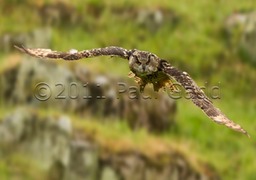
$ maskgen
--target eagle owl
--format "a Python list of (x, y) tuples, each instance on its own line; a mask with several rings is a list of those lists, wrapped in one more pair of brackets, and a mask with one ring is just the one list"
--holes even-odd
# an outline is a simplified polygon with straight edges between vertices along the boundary
[(208, 117), (218, 124), (222, 124), (232, 129), (242, 133), (249, 137), (249, 134), (238, 124), (237, 124), (225, 116), (219, 109), (215, 107), (211, 101), (192, 79), (188, 73), (181, 71), (174, 67), (167, 61), (160, 58), (154, 54), (147, 51), (141, 51), (136, 49), (130, 50), (125, 49), (120, 47), (112, 46), (107, 47), (103, 48), (97, 48), (89, 50), (78, 51), (73, 49), (67, 52), (53, 51), (49, 49), (43, 49), (37, 48), (33, 49), (29, 48), (14, 46), (19, 50), (32, 56), (43, 58), (57, 59), (72, 60), (78, 60), (84, 58), (89, 58), (99, 56), (117, 56), (124, 59), (128, 60), (129, 64), (129, 67), (132, 72), (131, 76), (135, 78), (135, 80), (139, 85), (142, 92), (145, 86), (150, 83), (153, 84), (154, 90), (157, 91), (161, 88), (171, 88), (173, 80), (179, 83), (186, 91), (190, 96), (190, 98), (194, 104), (200, 108)]

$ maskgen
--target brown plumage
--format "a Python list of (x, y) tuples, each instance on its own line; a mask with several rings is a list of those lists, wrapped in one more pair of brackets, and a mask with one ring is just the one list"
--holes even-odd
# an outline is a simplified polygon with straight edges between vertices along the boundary
[(149, 83), (152, 83), (156, 91), (163, 87), (171, 87), (173, 79), (177, 81), (186, 91), (189, 94), (192, 101), (195, 105), (202, 109), (203, 112), (216, 123), (225, 125), (227, 127), (242, 133), (249, 137), (249, 134), (239, 125), (227, 118), (219, 109), (215, 107), (211, 101), (186, 72), (181, 71), (174, 67), (168, 62), (159, 58), (154, 54), (146, 51), (142, 51), (134, 49), (133, 50), (129, 50), (119, 47), (112, 46), (103, 48), (99, 48), (88, 50), (79, 51), (75, 50), (71, 50), (67, 52), (63, 52), (53, 51), (49, 49), (33, 49), (22, 47), (14, 46), (19, 50), (32, 56), (42, 58), (58, 59), (71, 60), (78, 60), (84, 58), (89, 58), (99, 56), (116, 56), (120, 57), (129, 61), (129, 67), (133, 73), (136, 81), (140, 86), (141, 91), (143, 91), (145, 86)]

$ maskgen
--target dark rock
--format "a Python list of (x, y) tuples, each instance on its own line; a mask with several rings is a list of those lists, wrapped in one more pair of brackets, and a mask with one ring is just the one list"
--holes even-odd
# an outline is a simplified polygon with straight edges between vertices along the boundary
[(73, 140), (70, 149), (71, 147), (71, 152), (70, 161), (68, 168), (70, 170), (65, 173), (66, 175), (65, 179), (75, 179), (79, 180), (80, 179), (82, 180), (86, 179), (90, 180), (97, 179), (99, 172), (100, 174), (98, 165), (99, 161), (99, 155), (97, 146), (96, 146), (92, 143), (80, 140)]
[(251, 13), (247, 15), (246, 22), (245, 24), (243, 33), (242, 38), (240, 44), (241, 50), (244, 55), (248, 57), (249, 60), (255, 65), (256, 65), (256, 10), (255, 12), (251, 12)]
[(69, 5), (62, 2), (58, 2), (54, 3), (48, 4), (43, 4), (43, 5), (39, 7), (38, 12), (40, 16), (42, 19), (43, 24), (48, 25), (54, 26), (67, 25), (74, 25), (78, 23), (82, 19), (77, 12), (77, 10), (73, 7)]
[(229, 46), (233, 51), (238, 52), (241, 56), (242, 58), (255, 65), (256, 65), (256, 43), (255, 45), (256, 39), (256, 14), (255, 10), (250, 12), (238, 12), (234, 13), (228, 17), (227, 18), (225, 22), (224, 28), (227, 36), (227, 41)]
[(176, 13), (175, 11), (168, 9), (160, 8), (158, 9), (150, 9), (152, 10), (145, 9), (141, 9), (137, 11), (137, 16), (136, 20), (139, 25), (146, 28), (147, 29), (152, 32), (156, 32), (158, 29), (164, 25), (166, 25), (170, 27), (175, 27), (177, 24), (180, 18)]
[(84, 107), (80, 106), (80, 111), (83, 111), (83, 109), (91, 109), (93, 113), (92, 114), (98, 115), (102, 117), (119, 118), (127, 120), (129, 124), (133, 129), (137, 129), (143, 127), (151, 131), (157, 132), (161, 132), (170, 129), (170, 127), (174, 125), (175, 121), (176, 107), (176, 102), (172, 99), (165, 93), (161, 92), (157, 93), (153, 91), (151, 87), (146, 89), (144, 94), (140, 94), (138, 85), (131, 80), (113, 77), (110, 75), (96, 75), (87, 71), (86, 70), (85, 74), (80, 71), (82, 70), (76, 70), (76, 76), (83, 84), (88, 83), (87, 87), (89, 92), (92, 97)]

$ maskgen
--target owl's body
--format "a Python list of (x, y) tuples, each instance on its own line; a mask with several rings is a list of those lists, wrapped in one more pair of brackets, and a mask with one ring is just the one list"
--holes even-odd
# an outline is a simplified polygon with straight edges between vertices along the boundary
[(140, 86), (140, 91), (142, 92), (147, 84), (152, 83), (155, 91), (157, 91), (163, 87), (168, 87), (172, 89), (173, 89), (172, 84), (173, 86), (172, 81), (168, 76), (167, 74), (163, 73), (160, 69), (160, 65), (161, 59), (154, 54), (146, 51), (141, 51), (135, 49), (131, 51), (131, 54), (129, 58), (129, 67), (133, 74), (135, 75), (137, 82)]
[(129, 50), (119, 47), (112, 46), (103, 48), (98, 48), (89, 50), (77, 51), (62, 52), (54, 51), (47, 49), (31, 49), (23, 47), (16, 47), (17, 49), (30, 55), (41, 58), (61, 59), (68, 60), (78, 60), (84, 58), (89, 58), (99, 56), (118, 56), (129, 61), (129, 67), (133, 74), (132, 75), (140, 86), (140, 90), (143, 91), (145, 86), (150, 83), (152, 83), (156, 91), (163, 87), (172, 88), (172, 83), (173, 79), (179, 83), (186, 91), (189, 94), (192, 101), (195, 105), (202, 109), (205, 114), (215, 122), (219, 124), (222, 124), (232, 129), (245, 134), (249, 136), (247, 132), (238, 124), (235, 123), (229, 119), (217, 108), (213, 104), (210, 100), (191, 78), (188, 73), (181, 71), (174, 67), (167, 61), (160, 58), (154, 54), (146, 51), (142, 51), (134, 49), (133, 50)]

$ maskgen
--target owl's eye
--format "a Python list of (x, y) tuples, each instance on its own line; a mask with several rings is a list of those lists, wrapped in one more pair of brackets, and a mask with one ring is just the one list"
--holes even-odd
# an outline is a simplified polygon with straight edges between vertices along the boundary
[(149, 56), (149, 60), (154, 60), (155, 59), (155, 55), (151, 54)]
[(154, 59), (154, 55), (150, 54), (146, 63), (147, 65)]

